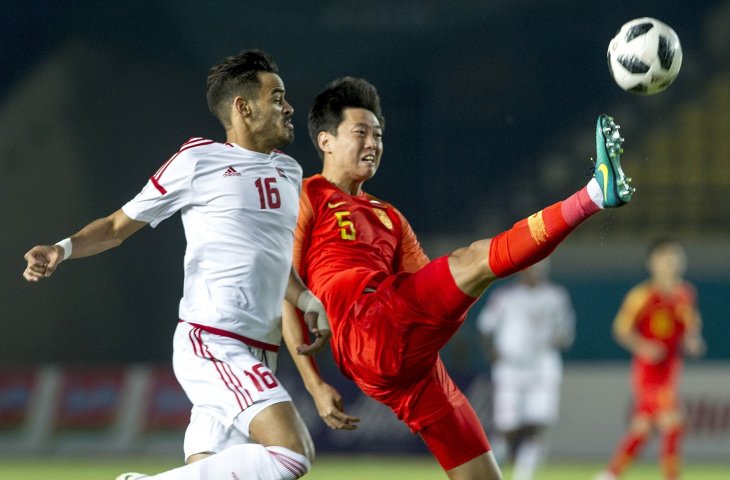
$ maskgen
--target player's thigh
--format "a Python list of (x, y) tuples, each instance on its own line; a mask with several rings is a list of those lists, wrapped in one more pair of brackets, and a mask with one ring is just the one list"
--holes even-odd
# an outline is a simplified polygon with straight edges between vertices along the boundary
[(439, 352), (463, 323), (469, 309), (476, 299), (467, 295), (456, 286), (449, 270), (448, 257), (441, 257), (434, 260), (413, 274), (404, 273), (391, 277), (378, 288), (360, 319), (364, 327), (359, 334), (368, 336), (375, 342), (380, 342), (377, 349), (367, 349), (359, 354), (359, 363), (368, 359), (367, 355), (376, 355), (372, 360), (380, 371), (387, 375), (394, 372), (410, 381), (428, 373), (432, 368)]
[(251, 421), (249, 426), (250, 436), (255, 442), (265, 446), (281, 446), (299, 453), (313, 460), (314, 456), (314, 446), (306, 425), (292, 402), (281, 402), (271, 404), (259, 412)]
[(230, 422), (221, 419), (218, 415), (212, 414), (209, 410), (193, 407), (190, 422), (185, 432), (183, 449), (186, 463), (191, 463), (234, 446), (249, 442), (249, 438), (236, 429), (230, 427)]
[[(218, 452), (233, 445), (250, 442), (251, 438), (250, 426), (261, 413), (278, 404), (291, 404), (291, 397), (269, 367), (276, 364), (276, 354), (251, 348), (235, 340), (209, 333), (185, 324), (179, 324), (175, 337), (173, 362), (178, 380), (193, 404), (193, 412), (185, 439), (187, 456), (205, 452)], [(286, 408), (279, 406), (272, 411), (282, 413), (283, 422), (271, 424), (276, 426), (274, 432), (280, 432), (282, 428), (291, 427), (290, 438), (276, 433), (286, 444), (280, 446), (294, 446), (293, 450), (307, 454), (309, 436), (301, 434), (300, 419)], [(265, 416), (271, 416), (270, 410)]]
[(504, 432), (517, 429), (523, 423), (523, 397), (519, 382), (512, 378), (503, 378), (494, 381), (493, 400), (493, 420), (496, 428), (500, 431)]
[(559, 383), (556, 381), (547, 380), (549, 381), (538, 382), (527, 390), (525, 394), (524, 415), (526, 424), (548, 425), (553, 423), (558, 419), (560, 394)]
[[(470, 463), (492, 450), (486, 434), (475, 412), (464, 396), (463, 402), (454, 406), (447, 414), (426, 426), (418, 432), (432, 453), (444, 470), (448, 472)], [(456, 477), (460, 478), (485, 478), (483, 477)], [(475, 463), (482, 465), (483, 459)]]

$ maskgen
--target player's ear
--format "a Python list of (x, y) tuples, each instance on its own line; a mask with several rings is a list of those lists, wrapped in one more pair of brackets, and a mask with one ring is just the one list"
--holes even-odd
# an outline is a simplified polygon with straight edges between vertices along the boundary
[(251, 113), (251, 108), (250, 101), (240, 96), (236, 96), (233, 101), (232, 108), (237, 116), (248, 117)]
[(330, 143), (332, 139), (332, 135), (325, 131), (320, 131), (317, 136), (317, 142), (319, 147), (323, 152), (327, 153), (331, 152)]

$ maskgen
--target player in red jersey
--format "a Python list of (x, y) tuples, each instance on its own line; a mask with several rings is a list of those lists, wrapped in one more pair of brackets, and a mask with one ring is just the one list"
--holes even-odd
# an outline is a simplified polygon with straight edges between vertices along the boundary
[[(463, 322), (467, 311), (490, 284), (544, 258), (584, 220), (605, 207), (616, 207), (628, 202), (633, 191), (620, 168), (621, 139), (610, 116), (599, 116), (596, 136), (598, 153), (595, 177), (581, 191), (515, 224), (511, 229), (429, 262), (406, 218), (393, 205), (365, 193), (361, 186), (377, 172), (383, 150), (382, 135), (384, 123), (376, 89), (365, 80), (348, 77), (333, 82), (317, 97), (309, 114), (309, 133), (323, 161), (323, 173), (304, 180), (295, 240), (294, 262), (301, 276), (325, 305), (332, 326), (331, 346), (336, 363), (344, 374), (355, 381), (363, 392), (390, 407), (413, 432), (418, 432), (451, 479), (501, 479), (501, 474), (483, 429), (472, 407), (447, 373), (438, 353)], [(341, 398), (319, 376), (312, 362), (304, 356), (292, 355), (323, 419), (332, 427), (343, 427), (356, 420), (342, 412)], [(306, 336), (291, 305), (284, 307), (284, 337), (291, 352), (310, 353), (315, 349), (305, 350)]]
[(682, 418), (679, 408), (678, 396), (682, 352), (696, 357), (704, 353), (705, 345), (701, 335), (701, 319), (696, 304), (695, 287), (683, 280), (686, 261), (683, 247), (675, 240), (666, 238), (655, 241), (650, 248), (647, 262), (650, 278), (631, 289), (624, 300), (614, 322), (614, 334), (617, 341), (632, 354), (632, 382), (634, 394), (634, 411), (626, 434), (620, 443), (606, 471), (598, 475), (597, 480), (616, 480), (639, 453), (655, 427), (661, 432), (662, 441), (661, 456), (662, 469), (666, 480), (675, 480), (679, 478), (679, 459), (682, 430)]

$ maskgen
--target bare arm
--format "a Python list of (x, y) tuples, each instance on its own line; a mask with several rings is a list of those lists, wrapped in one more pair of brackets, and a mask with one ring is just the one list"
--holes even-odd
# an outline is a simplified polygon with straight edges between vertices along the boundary
[(683, 339), (682, 347), (685, 354), (689, 355), (691, 357), (699, 357), (704, 355), (707, 349), (705, 341), (701, 333), (702, 327), (702, 321), (700, 313), (696, 308), (692, 308), (689, 313), (690, 319), (687, 323), (687, 329)]
[[(127, 238), (147, 224), (147, 223), (131, 219), (120, 209), (108, 216), (95, 220), (70, 237), (73, 250), (68, 258), (80, 258), (95, 255), (119, 245)], [(26, 270), (22, 274), (28, 282), (36, 282), (45, 277), (49, 277), (63, 260), (65, 252), (63, 247), (56, 245), (38, 245), (29, 250), (24, 257), (27, 262)]]
[(302, 355), (299, 350), (306, 340), (306, 326), (302, 325), (294, 306), (288, 301), (284, 301), (282, 316), (284, 341), (307, 390), (312, 397), (321, 418), (328, 426), (334, 429), (355, 430), (359, 419), (345, 413), (341, 396), (337, 390), (322, 379), (318, 370), (313, 356)]
[(284, 299), (292, 305), (296, 305), (304, 314), (304, 319), (309, 331), (316, 339), (309, 345), (304, 337), (301, 338), (301, 342), (296, 347), (297, 353), (301, 355), (311, 355), (316, 353), (325, 347), (331, 335), (331, 331), (329, 325), (327, 315), (323, 305), (307, 288), (299, 276), (296, 270), (292, 266), (289, 279)]

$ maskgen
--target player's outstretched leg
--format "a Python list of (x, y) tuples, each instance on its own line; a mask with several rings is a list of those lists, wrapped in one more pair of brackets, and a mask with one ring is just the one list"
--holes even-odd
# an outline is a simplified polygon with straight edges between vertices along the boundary
[(625, 176), (620, 163), (620, 155), (623, 151), (622, 145), (624, 140), (619, 133), (620, 126), (615, 123), (613, 117), (603, 114), (598, 117), (596, 128), (596, 145), (597, 155), (594, 170), (594, 175), (601, 189), (603, 196), (602, 208), (609, 208), (619, 207), (629, 202), (635, 190), (630, 184), (631, 179)]
[(596, 125), (596, 157), (593, 177), (585, 187), (564, 200), (547, 207), (514, 224), (512, 228), (489, 239), (477, 241), (470, 246), (454, 251), (449, 258), (450, 269), (458, 287), (469, 296), (478, 297), (495, 278), (503, 278), (538, 262), (546, 257), (573, 231), (583, 222), (602, 209), (619, 207), (629, 202), (634, 192), (629, 179), (622, 170), (620, 161), (623, 139), (619, 134), (619, 127), (610, 116), (603, 114), (598, 117)]

